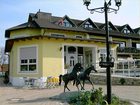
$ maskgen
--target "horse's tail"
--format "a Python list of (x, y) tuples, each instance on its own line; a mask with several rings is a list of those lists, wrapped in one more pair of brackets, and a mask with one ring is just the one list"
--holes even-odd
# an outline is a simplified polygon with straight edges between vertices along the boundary
[(59, 75), (59, 85), (61, 85), (62, 77), (62, 75)]

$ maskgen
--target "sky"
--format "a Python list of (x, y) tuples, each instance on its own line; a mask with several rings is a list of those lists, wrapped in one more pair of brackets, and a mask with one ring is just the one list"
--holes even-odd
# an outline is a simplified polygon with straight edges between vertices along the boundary
[[(30, 13), (36, 13), (40, 8), (40, 11), (45, 12), (52, 13), (53, 16), (58, 16), (62, 17), (66, 15), (68, 15), (70, 18), (84, 20), (88, 18), (90, 18), (95, 22), (105, 23), (104, 22), (105, 20), (104, 13), (100, 14), (101, 13), (95, 13), (91, 14), (86, 8), (87, 7), (83, 5), (83, 0), (0, 0), (0, 8), (1, 6), (0, 13), (0, 47), (4, 47), (6, 38), (5, 37), (5, 30), (14, 26), (27, 22), (29, 14)], [(129, 24), (132, 29), (140, 27), (140, 0), (122, 0), (122, 4), (119, 11), (118, 10), (117, 14), (113, 13), (109, 13), (108, 16), (109, 19), (108, 20), (112, 22), (115, 25), (120, 25)], [(91, 3), (89, 7), (90, 8), (102, 7), (104, 4), (104, 0), (91, 0)], [(111, 6), (112, 8), (116, 8), (114, 0), (112, 0), (112, 4)], [(107, 1), (109, 0), (105, 0)]]

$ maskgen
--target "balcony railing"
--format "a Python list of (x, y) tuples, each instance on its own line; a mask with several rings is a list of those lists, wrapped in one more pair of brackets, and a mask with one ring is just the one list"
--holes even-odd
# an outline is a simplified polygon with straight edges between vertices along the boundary
[(132, 47), (118, 47), (117, 49), (117, 53), (129, 53), (136, 54), (140, 54), (140, 49)]

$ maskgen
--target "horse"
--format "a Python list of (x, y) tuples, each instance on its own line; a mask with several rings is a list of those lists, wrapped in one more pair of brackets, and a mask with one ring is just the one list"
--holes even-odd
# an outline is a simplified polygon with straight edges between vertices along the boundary
[[(62, 75), (59, 76), (59, 85), (61, 85), (61, 82), (63, 79), (64, 83), (64, 93), (66, 88), (70, 91), (70, 90), (67, 86), (67, 85), (69, 82), (70, 81), (74, 80), (78, 81), (77, 78), (77, 72), (81, 71), (82, 69), (83, 71), (83, 68), (81, 64), (79, 63), (77, 63), (74, 67), (71, 73), (69, 73)], [(79, 91), (78, 85), (76, 85), (78, 89)], [(80, 83), (78, 84), (82, 85)], [(82, 87), (83, 86), (81, 86), (81, 87)]]
[[(85, 70), (85, 71), (80, 73), (77, 77), (78, 79), (77, 78), (78, 82), (77, 80), (76, 83), (77, 87), (80, 83), (81, 85), (80, 81), (83, 81), (83, 86), (81, 87), (81, 91), (83, 89), (84, 91), (85, 80), (88, 80), (93, 87), (93, 84), (90, 79), (90, 76), (89, 76), (92, 70), (96, 72), (97, 72), (97, 71), (93, 65), (90, 66), (90, 67)], [(75, 82), (74, 80), (73, 84), (74, 86)]]

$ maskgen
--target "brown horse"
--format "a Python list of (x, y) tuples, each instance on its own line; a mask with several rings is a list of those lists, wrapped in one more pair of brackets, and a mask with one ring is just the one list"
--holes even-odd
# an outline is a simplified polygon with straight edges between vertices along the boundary
[[(67, 86), (68, 83), (70, 83), (68, 82), (73, 80), (78, 81), (77, 76), (77, 72), (81, 71), (82, 69), (83, 71), (83, 68), (80, 63), (77, 63), (74, 67), (71, 73), (66, 74), (62, 75), (59, 76), (59, 85), (61, 85), (61, 82), (63, 79), (64, 83), (64, 93), (66, 88), (70, 91), (70, 90)], [(78, 89), (79, 91), (78, 85), (76, 85)], [(80, 83), (79, 82), (79, 84), (80, 84)]]

